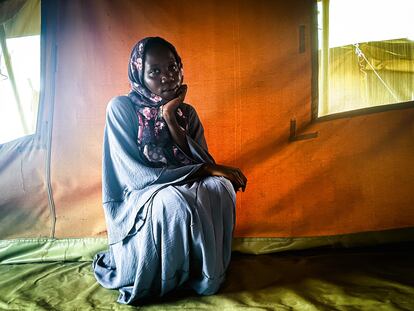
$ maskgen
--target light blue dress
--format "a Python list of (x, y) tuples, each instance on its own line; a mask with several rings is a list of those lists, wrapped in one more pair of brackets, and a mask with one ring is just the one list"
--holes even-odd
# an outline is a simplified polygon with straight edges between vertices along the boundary
[(235, 194), (232, 184), (223, 177), (209, 177), (192, 181), (188, 177), (204, 163), (215, 163), (208, 153), (201, 123), (194, 109), (189, 105), (183, 104), (182, 108), (188, 115), (190, 128), (188, 132), (187, 139), (195, 164), (176, 167), (171, 166), (156, 168), (147, 166), (138, 149), (136, 141), (138, 126), (133, 103), (124, 95), (113, 99), (108, 105), (103, 149), (103, 202), (108, 232), (109, 250), (96, 255), (93, 262), (93, 268), (96, 279), (104, 288), (117, 289), (121, 292), (117, 302), (128, 304), (138, 302), (144, 298), (164, 295), (176, 288), (184, 286), (194, 289), (198, 294), (209, 295), (217, 292), (225, 277), (225, 273), (230, 261), (233, 229), (235, 222)]

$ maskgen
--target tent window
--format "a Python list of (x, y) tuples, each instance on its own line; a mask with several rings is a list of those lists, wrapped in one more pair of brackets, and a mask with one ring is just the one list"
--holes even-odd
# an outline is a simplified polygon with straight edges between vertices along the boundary
[(319, 0), (318, 5), (318, 61), (319, 65), (318, 82), (318, 117), (358, 109), (414, 101), (414, 20), (411, 15), (414, 10), (414, 0)]
[(0, 3), (0, 90), (0, 144), (16, 139), (23, 136), (35, 133), (39, 102), (40, 82), (40, 0), (34, 0), (20, 1), (18, 0), (8, 0)]

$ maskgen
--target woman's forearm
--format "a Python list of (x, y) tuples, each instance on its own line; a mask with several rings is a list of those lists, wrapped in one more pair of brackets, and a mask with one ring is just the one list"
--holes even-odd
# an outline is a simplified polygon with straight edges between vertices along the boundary
[(233, 186), (235, 191), (239, 191), (240, 190), (244, 191), (247, 183), (247, 179), (241, 171), (240, 169), (221, 165), (204, 163), (194, 174), (191, 175), (192, 178), (201, 178), (211, 176), (221, 176), (227, 178), (231, 182)]
[(204, 178), (210, 176), (212, 176), (211, 171), (211, 165), (206, 163), (204, 163), (199, 169), (190, 176), (192, 178)]
[(180, 148), (183, 151), (189, 156), (191, 156), (191, 154), (187, 141), (186, 135), (186, 131), (182, 128), (180, 126), (177, 121), (175, 114), (176, 113), (163, 113), (164, 120), (166, 121), (168, 127), (173, 140)]

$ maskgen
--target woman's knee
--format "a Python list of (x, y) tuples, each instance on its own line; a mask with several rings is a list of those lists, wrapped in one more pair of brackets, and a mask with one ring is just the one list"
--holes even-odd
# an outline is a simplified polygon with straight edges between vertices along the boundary
[(185, 199), (172, 187), (168, 187), (161, 190), (154, 196), (152, 204), (152, 211), (153, 217), (158, 217), (164, 220), (184, 219), (186, 220), (189, 216), (189, 210), (188, 205)]

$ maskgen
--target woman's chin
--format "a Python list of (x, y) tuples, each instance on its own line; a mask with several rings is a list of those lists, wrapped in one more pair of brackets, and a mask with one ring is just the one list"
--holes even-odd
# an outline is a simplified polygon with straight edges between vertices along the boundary
[(176, 92), (170, 91), (172, 92), (166, 92), (162, 93), (162, 96), (160, 96), (166, 100), (171, 100), (175, 98), (176, 96), (177, 98)]

